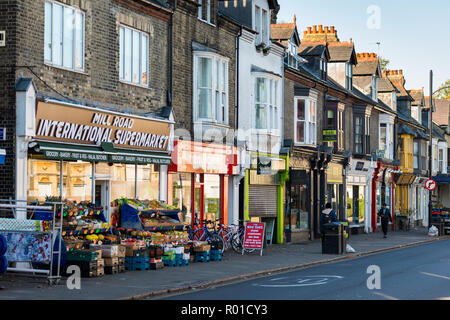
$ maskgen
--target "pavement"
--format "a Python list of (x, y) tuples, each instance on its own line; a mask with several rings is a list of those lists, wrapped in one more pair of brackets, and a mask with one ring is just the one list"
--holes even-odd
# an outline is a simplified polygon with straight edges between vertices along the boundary
[(81, 289), (68, 289), (64, 277), (57, 286), (49, 286), (44, 279), (25, 277), (13, 274), (8, 274), (0, 276), (0, 294), (0, 299), (50, 299), (54, 300), (77, 299), (97, 300), (108, 299), (142, 299), (170, 293), (187, 291), (193, 288), (201, 288), (264, 275), (307, 267), (318, 264), (348, 259), (364, 255), (450, 238), (449, 236), (437, 237), (428, 237), (426, 228), (419, 228), (406, 232), (399, 231), (388, 233), (388, 238), (384, 239), (381, 233), (351, 235), (348, 242), (357, 252), (340, 255), (325, 255), (321, 253), (321, 241), (313, 241), (297, 244), (272, 245), (264, 249), (263, 256), (259, 256), (259, 252), (242, 256), (232, 251), (226, 251), (221, 262), (193, 263), (184, 267), (166, 267), (160, 270), (142, 271), (130, 271), (114, 275), (107, 275), (97, 278), (81, 278)]

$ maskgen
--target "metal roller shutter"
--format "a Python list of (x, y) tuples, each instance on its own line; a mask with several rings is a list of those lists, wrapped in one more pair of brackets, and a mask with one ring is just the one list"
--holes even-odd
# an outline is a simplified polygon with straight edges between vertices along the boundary
[(277, 217), (277, 186), (259, 185), (249, 185), (249, 217)]

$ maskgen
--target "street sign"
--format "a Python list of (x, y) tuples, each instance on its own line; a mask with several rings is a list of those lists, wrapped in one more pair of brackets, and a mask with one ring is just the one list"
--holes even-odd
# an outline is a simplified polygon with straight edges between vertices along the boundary
[(436, 182), (433, 180), (432, 179), (428, 179), (425, 183), (425, 188), (429, 190), (429, 191), (433, 191), (436, 187)]
[(262, 255), (265, 235), (265, 223), (257, 222), (245, 222), (245, 233), (243, 245), (243, 249), (242, 254), (244, 254), (245, 249), (261, 249), (260, 255)]

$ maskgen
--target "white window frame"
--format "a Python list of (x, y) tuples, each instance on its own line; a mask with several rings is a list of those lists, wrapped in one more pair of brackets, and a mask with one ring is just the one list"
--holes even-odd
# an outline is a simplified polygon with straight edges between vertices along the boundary
[(375, 76), (373, 76), (372, 79), (372, 99), (377, 102), (378, 102), (378, 78)]
[[(198, 11), (197, 18), (201, 21), (214, 26), (215, 25), (211, 23), (211, 1), (213, 0), (198, 0), (198, 3), (201, 5), (198, 7)], [(204, 9), (206, 9), (206, 21), (203, 17)], [(206, 8), (203, 5), (203, 1), (206, 1)], [(225, 3), (227, 7), (227, 2), (225, 2)]]
[[(386, 123), (379, 123), (379, 149), (385, 151), (385, 158), (388, 158), (388, 145), (389, 147), (388, 138), (388, 126), (390, 126)], [(385, 136), (385, 143), (382, 143), (382, 136), (381, 134), (382, 130), (384, 124)], [(384, 148), (381, 147), (384, 145)]]
[[(300, 145), (317, 146), (317, 105), (318, 99), (310, 96), (295, 96), (294, 99), (294, 145)], [(298, 120), (298, 100), (303, 100), (305, 104), (305, 120)], [(297, 126), (299, 121), (304, 122), (304, 142), (299, 141), (299, 137), (297, 135)], [(314, 112), (311, 110), (314, 109)], [(314, 106), (314, 108), (311, 107)]]
[[(146, 33), (137, 29), (135, 29), (125, 25), (120, 25), (119, 28), (119, 81), (123, 83), (147, 88), (149, 83), (149, 68), (150, 36)], [(130, 76), (132, 81), (126, 79), (125, 74), (126, 67), (125, 54), (125, 44), (122, 48), (121, 30), (123, 29), (123, 36), (128, 28), (131, 32), (131, 72)], [(134, 82), (133, 79), (133, 55), (134, 57), (133, 50), (133, 32), (138, 32), (139, 36), (139, 77), (139, 82)], [(147, 39), (146, 66), (147, 75), (144, 84), (142, 81), (143, 68), (142, 67), (142, 41), (145, 36)], [(125, 43), (125, 37), (122, 42)], [(123, 76), (121, 75), (123, 71)]]
[[(413, 143), (413, 169), (419, 169), (420, 159), (420, 141), (418, 140), (414, 140)], [(415, 159), (417, 162), (416, 164), (414, 161)]]
[[(271, 14), (270, 9), (263, 8), (255, 4), (254, 9), (254, 24), (253, 29), (259, 33), (256, 36), (256, 43), (257, 45), (263, 42), (268, 46), (270, 45), (270, 16)], [(265, 40), (263, 37), (263, 25), (264, 25), (266, 29)], [(266, 13), (266, 18), (264, 22), (263, 18), (263, 11), (267, 12)], [(260, 24), (257, 23), (257, 17), (259, 18), (259, 22)]]
[(348, 90), (352, 90), (353, 86), (353, 78), (352, 80), (353, 74), (352, 65), (350, 62), (346, 62), (346, 89)]
[[(44, 63), (48, 65), (62, 69), (78, 72), (84, 72), (85, 66), (85, 18), (85, 12), (75, 7), (66, 5), (62, 3), (49, 0), (45, 0), (45, 6), (50, 3), (51, 7), (51, 16), (50, 20), (51, 26), (47, 26), (45, 23), (46, 19), (46, 13), (44, 8)], [(72, 67), (65, 66), (64, 55), (64, 27), (66, 24), (64, 21), (64, 15), (65, 7), (73, 11), (73, 18), (74, 20), (72, 40)], [(54, 7), (56, 6), (61, 6), (62, 8), (61, 25), (63, 29), (60, 34), (61, 56), (61, 64), (57, 64), (54, 60), (54, 55), (53, 30), (54, 26), (53, 21)], [(81, 37), (81, 68), (77, 68), (75, 59), (78, 48), (77, 43), (78, 37)], [(77, 13), (82, 17), (81, 26), (81, 34), (77, 35), (76, 32), (76, 25)], [(50, 43), (50, 58), (47, 57), (45, 51), (45, 46)], [(50, 28), (50, 39), (46, 39), (46, 27)]]
[[(252, 112), (253, 116), (252, 125), (253, 129), (260, 133), (270, 134), (276, 136), (280, 136), (281, 118), (281, 105), (280, 100), (281, 96), (280, 92), (281, 90), (280, 88), (281, 78), (263, 73), (253, 73), (252, 86)], [(266, 128), (257, 128), (256, 125), (256, 83), (258, 78), (262, 78), (266, 83), (266, 87), (268, 91), (267, 103), (265, 104), (266, 124)], [(273, 83), (273, 87), (271, 89), (271, 83)], [(258, 104), (264, 104), (263, 102)]]
[[(194, 52), (193, 57), (193, 111), (194, 122), (204, 122), (228, 125), (229, 123), (229, 59), (220, 55), (208, 52)], [(198, 80), (198, 58), (204, 58), (211, 59), (212, 66), (211, 67), (212, 88), (211, 109), (212, 118), (201, 118), (199, 115), (199, 103), (198, 99), (199, 95)], [(219, 93), (219, 103), (217, 103), (217, 93)], [(224, 67), (226, 73), (220, 72)], [(217, 71), (217, 65), (219, 65), (219, 69), (220, 74)], [(216, 84), (219, 79), (220, 84)]]

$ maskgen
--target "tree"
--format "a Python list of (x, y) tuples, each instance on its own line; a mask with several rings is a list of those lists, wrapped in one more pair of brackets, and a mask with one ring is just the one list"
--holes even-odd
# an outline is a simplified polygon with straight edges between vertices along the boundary
[[(450, 79), (448, 80), (442, 84), (441, 85), (438, 90), (441, 89), (443, 90), (441, 90), (434, 95), (434, 99), (450, 99)], [(446, 89), (443, 89), (444, 88)]]
[(383, 57), (379, 57), (380, 66), (382, 71), (386, 70), (390, 62), (390, 60), (382, 58)]

